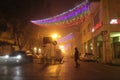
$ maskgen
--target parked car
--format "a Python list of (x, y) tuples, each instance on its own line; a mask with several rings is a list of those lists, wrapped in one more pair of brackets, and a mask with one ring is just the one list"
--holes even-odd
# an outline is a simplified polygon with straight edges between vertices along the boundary
[(0, 62), (5, 63), (21, 63), (32, 62), (32, 55), (25, 54), (27, 53), (24, 51), (15, 51), (11, 53), (3, 56), (0, 56)]
[(81, 54), (80, 59), (82, 61), (96, 61), (96, 59), (93, 53), (84, 53), (86, 54)]

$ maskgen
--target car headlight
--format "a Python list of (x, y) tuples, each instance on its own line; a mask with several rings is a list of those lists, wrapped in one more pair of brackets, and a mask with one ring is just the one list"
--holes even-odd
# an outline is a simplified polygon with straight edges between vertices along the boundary
[(5, 55), (5, 58), (8, 59), (9, 57), (9, 55)]
[(21, 59), (23, 57), (21, 55), (17, 55), (17, 59)]

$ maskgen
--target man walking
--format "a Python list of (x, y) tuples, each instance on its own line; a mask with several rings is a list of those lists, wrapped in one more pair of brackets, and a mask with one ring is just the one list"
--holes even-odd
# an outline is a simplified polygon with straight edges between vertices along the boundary
[(79, 52), (77, 48), (77, 46), (75, 49), (74, 58), (76, 66), (75, 65), (76, 69), (79, 65), (78, 61), (79, 59)]

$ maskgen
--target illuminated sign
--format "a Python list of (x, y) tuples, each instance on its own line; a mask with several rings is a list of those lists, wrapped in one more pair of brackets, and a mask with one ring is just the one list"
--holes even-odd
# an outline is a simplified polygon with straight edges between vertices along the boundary
[(120, 19), (111, 19), (110, 24), (120, 24)]
[(93, 33), (95, 31), (102, 26), (102, 22), (99, 22), (99, 23), (95, 25), (95, 26), (92, 30)]
[(118, 21), (118, 24), (120, 24), (120, 19), (116, 20)]

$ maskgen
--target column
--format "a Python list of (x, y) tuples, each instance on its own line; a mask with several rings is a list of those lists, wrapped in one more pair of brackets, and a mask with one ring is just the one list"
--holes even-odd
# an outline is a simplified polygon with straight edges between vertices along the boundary
[(103, 63), (106, 63), (111, 64), (112, 62), (112, 52), (110, 39), (110, 35), (108, 31), (104, 31), (102, 32), (103, 34), (102, 33), (103, 41)]
[(98, 56), (98, 52), (97, 43), (97, 38), (93, 38), (92, 40), (93, 48), (93, 54), (96, 56)]

